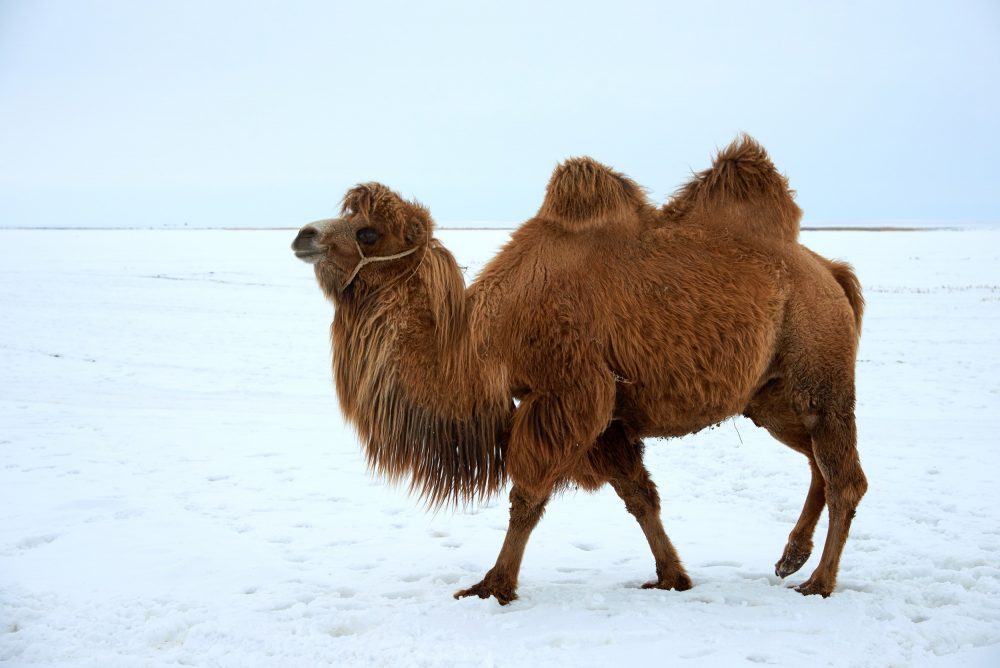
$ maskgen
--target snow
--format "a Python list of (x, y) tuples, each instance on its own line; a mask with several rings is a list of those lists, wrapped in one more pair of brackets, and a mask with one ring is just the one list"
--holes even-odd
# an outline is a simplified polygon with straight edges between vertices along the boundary
[[(476, 583), (494, 561), (506, 527), (506, 501), (429, 514), (405, 493), (369, 476), (354, 436), (339, 415), (330, 377), (327, 331), (332, 309), (288, 247), (293, 231), (108, 231), (0, 230), (0, 661), (11, 666), (290, 666), (317, 665), (452, 666), (597, 665), (634, 662), (675, 665), (1000, 666), (1000, 451), (996, 436), (1000, 422), (1000, 231), (806, 232), (802, 240), (817, 251), (854, 262), (869, 300), (858, 369), (859, 448), (870, 484), (844, 553), (838, 589), (830, 599), (802, 596), (787, 588), (809, 576), (820, 552), (786, 584), (772, 572), (809, 486), (806, 462), (742, 418), (683, 439), (649, 442), (647, 462), (662, 493), (666, 528), (696, 584), (689, 592), (642, 591), (637, 585), (653, 576), (653, 562), (641, 532), (613, 492), (570, 492), (554, 499), (527, 549), (517, 601), (504, 608), (492, 600), (452, 600), (452, 591)], [(504, 231), (443, 231), (439, 234), (472, 276), (506, 239)]]

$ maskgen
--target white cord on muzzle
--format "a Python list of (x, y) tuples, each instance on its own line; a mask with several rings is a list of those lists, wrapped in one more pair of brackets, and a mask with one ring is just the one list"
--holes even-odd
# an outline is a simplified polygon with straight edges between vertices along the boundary
[(384, 261), (388, 261), (398, 259), (414, 253), (419, 248), (416, 246), (403, 252), (388, 256), (376, 256), (366, 257), (363, 252), (356, 238), (355, 242), (360, 258), (361, 258), (348, 279), (344, 284), (344, 290), (351, 284), (363, 266), (370, 263)]

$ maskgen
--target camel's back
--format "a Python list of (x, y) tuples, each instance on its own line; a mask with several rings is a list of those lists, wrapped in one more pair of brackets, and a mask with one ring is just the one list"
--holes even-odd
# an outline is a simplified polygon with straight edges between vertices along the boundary
[(686, 433), (740, 411), (770, 365), (785, 303), (782, 261), (775, 253), (741, 246), (711, 231), (677, 227), (649, 230), (639, 235), (606, 231), (572, 234), (555, 231), (540, 219), (526, 223), (481, 274), (473, 288), (477, 310), (490, 334), (494, 353), (506, 358), (514, 390), (558, 392), (560, 383), (573, 383), (581, 370), (599, 368), (616, 379), (619, 417), (650, 427), (650, 433)]

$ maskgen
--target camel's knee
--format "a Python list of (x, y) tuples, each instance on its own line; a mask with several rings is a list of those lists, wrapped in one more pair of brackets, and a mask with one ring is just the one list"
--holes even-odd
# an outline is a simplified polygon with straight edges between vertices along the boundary
[(832, 511), (845, 510), (853, 517), (857, 508), (868, 489), (868, 481), (859, 464), (847, 471), (839, 471), (836, 476), (837, 480), (836, 484), (827, 484), (826, 492), (827, 502)]
[(829, 413), (818, 415), (811, 430), (815, 462), (826, 484), (825, 489), (827, 501), (831, 509), (845, 509), (852, 513), (868, 490), (868, 482), (861, 465), (856, 444), (856, 428), (853, 413)]
[(529, 528), (535, 526), (540, 520), (544, 512), (548, 497), (544, 496), (540, 497), (521, 487), (515, 485), (510, 492), (510, 527), (515, 528)]
[(658, 514), (660, 510), (660, 499), (656, 486), (649, 477), (647, 472), (643, 470), (642, 475), (636, 479), (616, 479), (611, 481), (612, 486), (625, 504), (627, 511), (639, 520), (650, 514)]

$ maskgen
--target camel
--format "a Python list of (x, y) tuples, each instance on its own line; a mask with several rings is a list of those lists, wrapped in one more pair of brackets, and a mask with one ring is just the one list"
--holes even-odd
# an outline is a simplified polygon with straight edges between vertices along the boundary
[(742, 414), (808, 459), (812, 478), (804, 506), (774, 570), (783, 579), (800, 569), (812, 553), (814, 529), (825, 506), (829, 509), (829, 525), (819, 565), (797, 592), (826, 597), (835, 589), (839, 563), (855, 510), (868, 487), (856, 448), (854, 371), (864, 301), (851, 266), (823, 258), (797, 243), (801, 212), (787, 183), (758, 142), (744, 135), (718, 153), (710, 169), (697, 174), (659, 209), (633, 180), (590, 158), (571, 158), (555, 168), (537, 215), (522, 224), (468, 288), (453, 255), (434, 238), (430, 211), (379, 183), (363, 183), (346, 192), (339, 217), (304, 225), (291, 245), (297, 257), (312, 265), (321, 290), (336, 306), (331, 331), (336, 392), (344, 415), (356, 428), (371, 469), (393, 481), (409, 477), (411, 488), (432, 507), (490, 498), (511, 482), (509, 527), (497, 561), (480, 582), (454, 595), (493, 597), (502, 605), (514, 600), (524, 548), (553, 493), (572, 484), (591, 492), (609, 482), (641, 527), (654, 557), (656, 577), (643, 588), (686, 590), (693, 585), (661, 523), (659, 495), (643, 462), (644, 438), (682, 436)]

